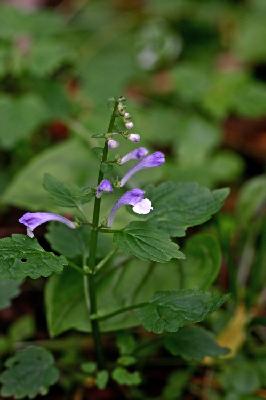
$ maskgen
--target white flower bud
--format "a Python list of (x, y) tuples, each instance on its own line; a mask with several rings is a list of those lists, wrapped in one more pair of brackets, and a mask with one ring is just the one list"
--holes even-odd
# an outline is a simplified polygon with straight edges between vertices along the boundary
[(128, 136), (128, 140), (129, 140), (136, 143), (141, 141), (139, 140), (141, 139), (139, 134), (135, 133), (130, 134)]
[(130, 113), (129, 112), (125, 112), (124, 115), (125, 118), (128, 119), (131, 117)]
[(125, 123), (125, 127), (128, 129), (132, 129), (134, 126), (133, 122), (132, 121), (128, 121)]

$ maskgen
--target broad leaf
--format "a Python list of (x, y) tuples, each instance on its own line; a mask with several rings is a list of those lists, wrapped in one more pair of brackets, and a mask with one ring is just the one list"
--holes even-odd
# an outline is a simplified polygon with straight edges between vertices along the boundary
[(187, 290), (173, 291), (164, 291), (156, 292), (150, 301), (148, 305), (141, 308), (137, 312), (141, 322), (146, 330), (159, 334), (165, 332), (177, 332), (182, 327), (189, 324), (199, 322), (205, 319), (210, 313), (214, 311), (222, 305), (226, 298), (226, 297), (215, 293), (186, 289)]
[(51, 385), (55, 384), (59, 377), (59, 373), (57, 369), (54, 365), (54, 360), (52, 355), (50, 352), (43, 348), (35, 346), (31, 346), (19, 351), (12, 357), (8, 359), (5, 365), (7, 369), (1, 374), (0, 379), (3, 385), (1, 391), (1, 395), (5, 397), (9, 397), (13, 396), (18, 399), (27, 397), (32, 398), (36, 397), (38, 394), (43, 395), (47, 394), (48, 390)]
[(4, 279), (3, 281), (1, 278), (0, 283), (0, 309), (3, 309), (9, 307), (11, 303), (11, 300), (19, 294), (19, 287), (22, 281), (18, 280), (8, 280)]
[(15, 98), (4, 96), (0, 97), (0, 118), (1, 122), (0, 131), (0, 147), (7, 149), (11, 149), (18, 142), (29, 137), (39, 125), (48, 119), (49, 115), (45, 104), (40, 98), (34, 95), (24, 95), (23, 97)]
[(45, 173), (49, 173), (55, 176), (60, 180), (67, 182), (74, 182), (80, 185), (89, 185), (90, 179), (92, 183), (95, 178), (93, 173), (95, 165), (95, 160), (90, 155), (89, 151), (83, 143), (77, 140), (71, 139), (54, 146), (44, 151), (35, 158), (17, 174), (6, 190), (1, 200), (4, 204), (14, 205), (21, 208), (39, 211), (61, 211), (56, 206), (50, 195), (46, 192), (42, 186), (43, 177)]
[(198, 225), (210, 219), (212, 215), (220, 209), (229, 192), (229, 189), (222, 189), (211, 191), (207, 188), (199, 186), (197, 183), (179, 183), (167, 182), (149, 190), (148, 195), (152, 202), (154, 209), (147, 220), (154, 223), (157, 227), (159, 229), (168, 233), (172, 236), (184, 236), (187, 228), (189, 227)]
[(197, 234), (192, 236), (186, 243), (184, 251), (187, 259), (180, 261), (183, 277), (183, 286), (186, 288), (191, 288), (208, 289), (217, 277), (221, 264), (221, 251), (219, 243), (215, 236), (203, 233), (204, 234)]
[[(101, 278), (97, 281), (98, 309), (99, 313), (107, 313), (119, 308), (130, 305), (149, 300), (156, 290), (174, 290), (180, 288), (180, 267), (177, 263), (161, 264), (149, 263), (135, 259), (114, 268), (111, 264)], [(82, 275), (71, 269), (66, 268), (63, 274), (55, 274), (50, 278), (45, 291), (47, 321), (50, 334), (54, 336), (70, 329), (74, 329), (84, 332), (89, 332), (91, 328), (89, 317), (89, 313), (86, 308), (84, 297), (83, 279)], [(100, 323), (102, 331), (111, 331), (129, 328), (140, 324), (135, 312), (131, 311), (101, 322)]]
[(132, 222), (123, 230), (114, 235), (114, 242), (125, 252), (133, 255), (140, 259), (161, 262), (166, 262), (173, 258), (184, 258), (184, 254), (178, 250), (179, 246), (171, 241), (170, 237), (166, 234), (157, 230), (145, 223), (141, 222)]
[(177, 355), (181, 356), (186, 359), (201, 360), (203, 357), (208, 356), (216, 357), (224, 355), (228, 353), (228, 350), (218, 345), (212, 333), (200, 327), (186, 327), (182, 328), (176, 333), (166, 336), (164, 343), (165, 347), (171, 354), (177, 356)]
[(45, 174), (44, 176), (43, 185), (44, 189), (51, 195), (54, 200), (59, 206), (66, 207), (78, 207), (83, 204), (89, 202), (93, 196), (92, 192), (90, 188), (80, 188), (76, 186), (72, 185), (72, 186), (64, 184), (64, 183), (54, 177), (50, 174)]
[(47, 277), (54, 273), (60, 273), (67, 264), (66, 259), (62, 256), (57, 256), (50, 252), (46, 252), (38, 243), (36, 240), (23, 235), (16, 234), (11, 237), (7, 237), (0, 240), (0, 276), (4, 279), (21, 279), (27, 277), (34, 279), (41, 277)]
[[(73, 230), (62, 224), (56, 222), (48, 224), (48, 231), (45, 236), (51, 246), (53, 250), (59, 253), (68, 258), (75, 258), (83, 255), (84, 254), (89, 255), (89, 249), (90, 233), (91, 229), (88, 225), (84, 225)], [(100, 232), (98, 236), (99, 238), (97, 252), (97, 258), (101, 258), (109, 251), (111, 251), (112, 245), (112, 240), (111, 235), (107, 235)]]

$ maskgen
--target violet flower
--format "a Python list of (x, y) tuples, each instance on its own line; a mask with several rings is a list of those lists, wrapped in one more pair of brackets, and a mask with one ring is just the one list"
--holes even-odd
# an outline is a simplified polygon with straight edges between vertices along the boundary
[(127, 136), (128, 140), (129, 140), (136, 143), (140, 142), (140, 138), (141, 139), (139, 134), (135, 133), (132, 133)]
[(142, 159), (144, 157), (148, 154), (149, 151), (145, 148), (144, 147), (140, 147), (128, 153), (124, 156), (121, 159), (119, 163), (121, 165), (131, 160), (137, 159), (138, 160)]
[(145, 198), (144, 200), (145, 191), (142, 190), (138, 188), (137, 188), (130, 190), (125, 193), (120, 197), (113, 207), (108, 218), (107, 225), (109, 227), (112, 225), (115, 215), (118, 209), (124, 205), (131, 205), (134, 212), (140, 214), (148, 214), (153, 208), (149, 199)]
[(119, 147), (119, 142), (113, 139), (108, 139), (108, 143), (107, 141), (108, 147), (110, 149), (114, 149), (118, 147)]
[(134, 174), (143, 169), (156, 167), (162, 165), (165, 161), (165, 157), (163, 153), (159, 151), (157, 151), (152, 154), (149, 155), (144, 158), (137, 164), (128, 171), (122, 179), (119, 186), (123, 187), (126, 183)]
[(27, 227), (27, 235), (32, 238), (34, 237), (33, 230), (43, 223), (50, 221), (58, 221), (65, 224), (66, 225), (70, 228), (73, 229), (76, 227), (75, 223), (64, 217), (60, 215), (54, 213), (46, 212), (26, 212), (18, 221)]
[(98, 186), (96, 190), (96, 197), (99, 198), (100, 198), (103, 192), (112, 192), (113, 190), (113, 188), (111, 182), (107, 179), (103, 179)]

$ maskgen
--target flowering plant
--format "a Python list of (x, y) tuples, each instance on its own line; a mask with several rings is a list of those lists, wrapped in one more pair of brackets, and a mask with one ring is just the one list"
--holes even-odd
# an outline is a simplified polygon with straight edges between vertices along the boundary
[[(93, 135), (104, 144), (97, 152), (100, 156), (98, 179), (94, 188), (68, 186), (47, 173), (44, 178), (44, 187), (59, 206), (75, 210), (73, 218), (50, 212), (26, 212), (18, 221), (27, 228), (27, 235), (14, 235), (0, 240), (0, 272), (2, 279), (21, 280), (27, 278), (50, 277), (46, 289), (46, 308), (48, 327), (52, 337), (71, 329), (83, 332), (91, 332), (95, 351), (95, 361), (81, 363), (81, 370), (84, 375), (92, 378), (93, 383), (101, 389), (105, 388), (109, 381), (115, 381), (121, 385), (135, 386), (141, 384), (142, 378), (137, 366), (141, 348), (154, 344), (154, 340), (141, 339), (138, 347), (131, 335), (121, 331), (141, 325), (148, 332), (159, 335), (159, 341), (171, 354), (197, 359), (206, 356), (221, 356), (227, 351), (218, 345), (210, 333), (193, 325), (204, 320), (224, 302), (226, 297), (209, 289), (219, 272), (220, 258), (210, 259), (208, 273), (203, 271), (200, 281), (195, 285), (184, 268), (195, 258), (187, 246), (188, 253), (180, 251), (176, 238), (185, 236), (187, 228), (206, 222), (222, 205), (228, 191), (224, 189), (211, 191), (194, 183), (181, 183), (165, 182), (153, 187), (135, 184), (135, 179), (141, 171), (164, 166), (166, 156), (160, 151), (151, 152), (147, 149), (138, 145), (141, 135), (132, 132), (134, 125), (131, 116), (126, 110), (125, 99), (121, 97), (113, 101), (113, 110), (106, 134)], [(10, 361), (1, 377), (3, 385), (2, 396), (14, 395), (18, 398), (44, 393), (58, 379), (59, 373), (54, 365), (51, 354), (36, 346), (23, 348), (16, 354), (14, 363), (19, 361), (23, 368), (18, 373), (19, 378), (15, 388), (10, 385), (16, 367)], [(118, 331), (117, 342), (120, 354), (116, 360), (108, 358), (103, 332)], [(36, 228), (49, 221), (54, 222), (46, 236), (53, 251), (45, 251), (34, 237)], [(34, 358), (35, 369), (41, 371), (34, 385), (30, 376), (31, 389), (26, 388), (21, 375)], [(215, 239), (210, 235), (201, 236), (198, 245), (196, 234), (195, 247), (203, 246), (211, 253), (216, 245)], [(126, 139), (136, 147), (125, 155), (111, 156), (122, 143)], [(123, 226), (120, 209), (125, 206), (131, 210), (136, 219)], [(104, 217), (101, 212), (102, 202), (118, 195)], [(91, 220), (84, 205), (94, 199)], [(122, 175), (118, 169), (130, 162), (136, 163)], [(179, 344), (186, 340), (185, 346)]]

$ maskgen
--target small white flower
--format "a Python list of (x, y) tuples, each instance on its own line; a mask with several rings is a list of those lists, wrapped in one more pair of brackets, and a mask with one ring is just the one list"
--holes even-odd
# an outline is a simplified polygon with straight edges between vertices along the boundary
[(133, 211), (138, 214), (146, 214), (150, 213), (151, 210), (153, 210), (153, 208), (151, 204), (151, 201), (147, 198), (145, 198), (133, 206)]
[(129, 112), (125, 112), (124, 115), (125, 118), (127, 119), (131, 117), (130, 113)]

